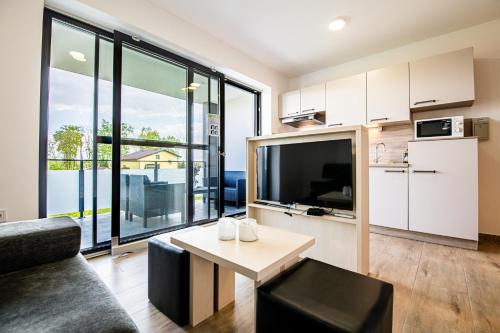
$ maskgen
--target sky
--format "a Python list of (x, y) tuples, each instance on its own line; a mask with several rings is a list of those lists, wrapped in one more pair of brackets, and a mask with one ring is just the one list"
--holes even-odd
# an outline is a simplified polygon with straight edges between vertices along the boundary
[[(186, 100), (168, 96), (128, 86), (122, 86), (122, 123), (128, 123), (133, 127), (134, 131), (132, 138), (137, 138), (142, 127), (148, 127), (158, 131), (161, 137), (173, 136), (184, 142), (186, 141)], [(51, 67), (50, 77), (49, 108), (49, 138), (64, 125), (76, 125), (85, 128), (91, 133), (93, 121), (93, 77)], [(105, 80), (99, 80), (99, 96), (98, 121), (99, 127), (103, 119), (112, 122), (112, 83)], [(194, 143), (203, 143), (202, 118), (203, 105), (196, 103), (194, 109)]]

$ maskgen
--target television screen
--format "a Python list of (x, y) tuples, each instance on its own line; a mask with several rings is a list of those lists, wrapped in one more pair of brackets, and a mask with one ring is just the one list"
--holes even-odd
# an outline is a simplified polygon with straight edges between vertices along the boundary
[(353, 210), (353, 170), (352, 161), (353, 155), (351, 139), (336, 140), (265, 146), (257, 147), (257, 200), (286, 204), (298, 203), (306, 205), (339, 209), (344, 210)]

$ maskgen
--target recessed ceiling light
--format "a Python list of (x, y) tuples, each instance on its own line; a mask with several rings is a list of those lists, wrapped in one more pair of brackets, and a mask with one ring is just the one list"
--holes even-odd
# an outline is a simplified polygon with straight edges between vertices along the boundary
[(347, 18), (339, 17), (334, 20), (328, 25), (328, 29), (332, 31), (338, 31), (342, 29), (347, 25), (348, 21), (348, 19)]
[(86, 59), (84, 54), (80, 52), (76, 51), (70, 51), (69, 54), (76, 60), (82, 62), (86, 62)]

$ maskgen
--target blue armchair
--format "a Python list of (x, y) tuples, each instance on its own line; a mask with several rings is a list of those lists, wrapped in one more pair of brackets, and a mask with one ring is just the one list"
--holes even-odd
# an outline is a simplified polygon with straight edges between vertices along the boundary
[(235, 203), (238, 209), (241, 203), (245, 202), (246, 198), (246, 176), (245, 171), (225, 171), (224, 176), (224, 201), (236, 202)]

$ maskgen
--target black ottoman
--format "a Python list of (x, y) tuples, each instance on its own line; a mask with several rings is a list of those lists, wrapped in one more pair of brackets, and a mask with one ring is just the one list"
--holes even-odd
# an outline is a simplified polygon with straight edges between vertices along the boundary
[(151, 238), (148, 242), (148, 297), (151, 303), (160, 311), (181, 327), (189, 323), (189, 286), (190, 256), (189, 252), (169, 243), (170, 237), (166, 235), (162, 235)]
[(256, 308), (256, 333), (277, 332), (392, 332), (393, 298), (393, 288), (391, 284), (314, 260), (307, 258), (257, 289)]

